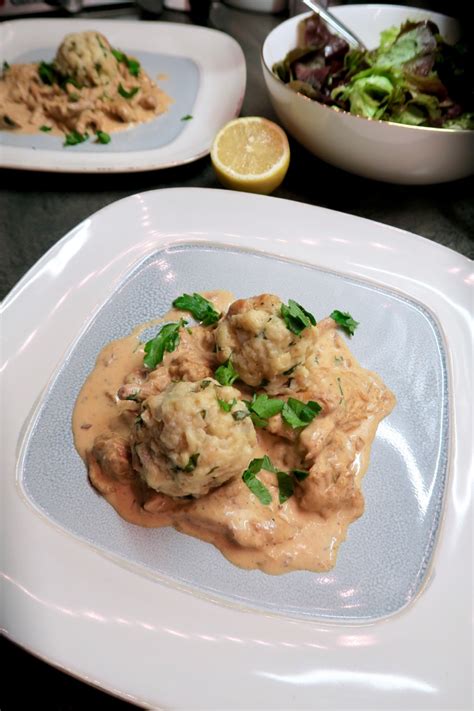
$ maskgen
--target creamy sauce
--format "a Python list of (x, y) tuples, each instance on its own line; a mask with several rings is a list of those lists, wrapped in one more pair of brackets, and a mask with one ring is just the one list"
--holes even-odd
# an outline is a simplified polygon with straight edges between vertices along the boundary
[[(378, 423), (393, 407), (395, 399), (377, 375), (361, 368), (334, 327), (325, 328), (323, 321), (318, 339), (318, 380), (311, 381), (305, 398), (326, 402), (323, 413), (298, 435), (282, 424), (280, 416), (274, 416), (268, 429), (257, 429), (258, 451), (255, 456), (269, 455), (274, 465), (286, 471), (314, 462), (314, 473), (298, 486), (295, 494), (283, 504), (279, 504), (276, 477), (271, 472), (261, 471), (258, 476), (273, 495), (269, 506), (262, 505), (238, 476), (198, 499), (172, 499), (147, 487), (135, 473), (115, 477), (102, 470), (90, 453), (97, 435), (111, 430), (127, 438), (137, 405), (117, 398), (117, 392), (130, 372), (141, 367), (144, 354), (139, 342), (139, 333), (150, 324), (139, 327), (130, 335), (107, 345), (99, 355), (96, 365), (79, 394), (73, 416), (74, 441), (78, 452), (88, 465), (90, 480), (122, 517), (131, 523), (147, 527), (173, 526), (178, 530), (213, 544), (233, 563), (243, 568), (260, 569), (267, 573), (276, 574), (297, 570), (326, 571), (334, 566), (339, 545), (345, 539), (349, 524), (363, 513), (364, 505), (360, 484), (369, 462), (370, 448)], [(233, 299), (229, 292), (208, 292), (203, 294), (224, 312)], [(171, 311), (164, 318), (153, 322), (176, 320), (184, 315), (179, 311)], [(167, 354), (160, 368), (166, 371), (172, 354)], [(248, 398), (249, 389), (233, 384)], [(201, 327), (193, 327), (194, 337), (200, 338)], [(302, 390), (297, 390), (293, 396), (301, 397)]]

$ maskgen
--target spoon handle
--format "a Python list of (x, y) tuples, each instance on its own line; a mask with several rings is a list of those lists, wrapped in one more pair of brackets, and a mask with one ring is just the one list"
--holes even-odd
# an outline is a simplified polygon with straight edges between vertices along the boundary
[(305, 4), (325, 21), (327, 25), (337, 32), (341, 36), (353, 47), (365, 50), (367, 49), (363, 42), (339, 20), (332, 14), (318, 3), (313, 0), (303, 0)]

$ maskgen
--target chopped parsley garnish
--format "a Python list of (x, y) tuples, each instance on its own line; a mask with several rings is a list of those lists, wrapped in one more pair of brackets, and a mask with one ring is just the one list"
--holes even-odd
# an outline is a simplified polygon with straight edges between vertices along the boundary
[(263, 505), (267, 505), (271, 503), (272, 497), (269, 491), (265, 485), (248, 469), (243, 473), (242, 478), (244, 482), (250, 490), (258, 499)]
[(267, 505), (271, 503), (272, 499), (271, 493), (267, 488), (256, 476), (262, 469), (273, 472), (276, 472), (268, 456), (266, 454), (265, 457), (251, 460), (247, 468), (242, 475), (242, 479), (250, 490), (259, 500), (263, 505)]
[(258, 395), (254, 393), (252, 401), (247, 401), (246, 404), (253, 422), (256, 427), (265, 427), (268, 423), (269, 418), (281, 412), (284, 406), (284, 401), (277, 398), (269, 398), (267, 394), (260, 394)]
[(58, 82), (58, 73), (53, 64), (41, 61), (38, 66), (38, 73), (41, 80), (44, 84), (51, 85)]
[(118, 87), (118, 93), (124, 98), (129, 100), (130, 99), (139, 91), (140, 87), (132, 87), (128, 92), (123, 86), (121, 82)]
[(191, 455), (187, 464), (182, 470), (183, 471), (187, 473), (191, 472), (196, 468), (200, 454), (201, 453), (193, 453), (195, 454)]
[(235, 398), (230, 402), (217, 397), (217, 399), (219, 406), (224, 412), (229, 413), (234, 405), (238, 402)]
[(188, 121), (193, 119), (193, 116), (189, 114), (182, 116), (180, 120), (183, 121)]
[(211, 384), (211, 380), (207, 379), (203, 380), (202, 380), (200, 384), (201, 389), (205, 389), (206, 388)]
[(129, 71), (132, 76), (137, 77), (139, 76), (140, 70), (140, 63), (138, 60), (131, 58), (127, 57), (127, 59), (126, 63)]
[(249, 407), (250, 411), (262, 418), (267, 419), (281, 412), (284, 404), (283, 401), (277, 398), (271, 398), (266, 394), (255, 395), (255, 393)]
[(54, 84), (58, 84), (62, 90), (66, 90), (66, 85), (71, 84), (78, 89), (82, 89), (82, 85), (73, 77), (68, 75), (66, 76), (62, 74), (58, 70), (53, 63), (49, 63), (42, 61), (38, 65), (38, 74), (42, 82), (47, 85), (51, 86)]
[(106, 144), (110, 143), (111, 140), (111, 136), (107, 133), (102, 131), (98, 131), (96, 132), (97, 142), (101, 144)]
[(10, 65), (7, 61), (3, 61), (2, 69), (4, 73), (6, 71), (9, 69), (10, 69)]
[(52, 129), (52, 127), (46, 125), (42, 125), (41, 127), (40, 125), (40, 131), (45, 132), (50, 132)]
[(330, 316), (333, 320), (351, 336), (353, 335), (356, 329), (360, 322), (355, 321), (350, 314), (346, 312), (342, 312), (338, 310), (334, 310)]
[(279, 501), (281, 505), (286, 501), (293, 495), (294, 491), (294, 481), (292, 477), (287, 473), (283, 471), (277, 471), (277, 478), (279, 490)]
[(273, 473), (277, 473), (278, 470), (275, 468), (267, 454), (262, 459), (262, 464), (261, 468), (265, 470)]
[(88, 140), (90, 134), (86, 133), (82, 134), (74, 130), (70, 133), (65, 135), (65, 139), (64, 146), (71, 146), (79, 144), (84, 142)]
[(306, 470), (294, 469), (291, 472), (297, 481), (302, 481), (306, 479), (309, 476), (310, 472)]
[(220, 315), (215, 309), (212, 303), (196, 292), (192, 296), (188, 294), (184, 294), (180, 296), (173, 301), (173, 306), (178, 309), (190, 312), (195, 319), (201, 322), (203, 326), (208, 326), (218, 321), (220, 317)]
[(111, 51), (113, 55), (116, 59), (117, 61), (122, 63), (126, 63), (126, 55), (122, 52), (120, 50), (114, 49), (112, 47)]
[(75, 103), (79, 101), (80, 99), (80, 95), (75, 92), (71, 92), (73, 93), (68, 94), (68, 100), (73, 103)]
[(140, 63), (135, 59), (129, 57), (119, 50), (111, 49), (111, 51), (116, 60), (126, 65), (128, 69), (130, 74), (135, 77), (139, 76), (140, 70)]
[(242, 478), (244, 482), (250, 490), (259, 500), (262, 504), (267, 505), (271, 503), (272, 499), (271, 493), (263, 483), (256, 476), (262, 469), (270, 472), (276, 475), (278, 484), (279, 494), (279, 503), (283, 504), (294, 494), (295, 486), (295, 481), (301, 481), (307, 477), (310, 473), (303, 470), (294, 470), (290, 473), (279, 470), (272, 463), (267, 454), (262, 458), (254, 459), (249, 463), (248, 467), (243, 473)]
[(145, 350), (144, 365), (151, 370), (162, 362), (165, 352), (173, 352), (180, 343), (179, 329), (188, 323), (182, 318), (178, 323), (171, 323), (164, 325), (156, 336), (145, 344), (144, 349)]
[(290, 298), (288, 305), (282, 304), (280, 313), (288, 329), (293, 333), (297, 335), (300, 335), (302, 331), (308, 327), (316, 325), (316, 321), (313, 315), (307, 311), (299, 304)]
[(307, 426), (322, 409), (322, 408), (316, 401), (303, 402), (294, 398), (288, 398), (288, 401), (284, 405), (282, 411), (282, 418), (284, 422), (294, 429)]
[(215, 372), (215, 377), (218, 382), (223, 386), (232, 385), (239, 376), (235, 370), (230, 359), (230, 357), (226, 362), (217, 368)]

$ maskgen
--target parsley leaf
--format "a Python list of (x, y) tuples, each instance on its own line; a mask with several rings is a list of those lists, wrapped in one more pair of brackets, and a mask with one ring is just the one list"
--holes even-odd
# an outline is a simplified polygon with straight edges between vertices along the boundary
[(107, 133), (100, 130), (96, 132), (97, 140), (97, 142), (101, 144), (106, 144), (110, 143), (111, 139), (110, 135)]
[(289, 398), (282, 410), (282, 418), (284, 422), (294, 429), (307, 426), (322, 409), (318, 403), (314, 401), (309, 401), (308, 404), (293, 398)]
[(267, 394), (263, 394), (255, 395), (254, 393), (253, 399), (249, 407), (249, 409), (260, 417), (267, 419), (281, 412), (284, 402), (277, 398), (269, 398)]
[(281, 412), (284, 406), (284, 402), (277, 398), (269, 398), (267, 394), (260, 394), (258, 395), (254, 393), (252, 401), (247, 401), (246, 404), (251, 416), (253, 422), (256, 427), (265, 427), (268, 423), (269, 418)]
[(188, 294), (184, 294), (180, 296), (173, 301), (173, 307), (190, 312), (195, 319), (201, 322), (203, 326), (208, 326), (218, 321), (220, 317), (220, 315), (214, 308), (213, 304), (196, 292), (192, 296)]
[(230, 412), (232, 408), (237, 402), (238, 401), (234, 398), (231, 402), (228, 402), (217, 397), (217, 400), (220, 408), (225, 412)]
[(262, 463), (261, 467), (265, 470), (273, 473), (277, 473), (277, 470), (272, 463), (268, 455), (264, 455), (262, 459)]
[(288, 329), (289, 330), (299, 336), (305, 328), (316, 325), (316, 321), (313, 315), (307, 311), (299, 304), (290, 298), (288, 305), (282, 304), (280, 313)]
[(306, 479), (309, 476), (310, 472), (306, 470), (294, 469), (291, 472), (297, 481), (302, 481)]
[(90, 134), (86, 133), (82, 134), (74, 130), (70, 133), (65, 135), (65, 139), (64, 146), (71, 146), (79, 144), (84, 142), (88, 140)]
[(42, 125), (41, 127), (40, 125), (40, 131), (44, 132), (48, 132), (52, 130), (52, 127), (46, 125)]
[(191, 472), (196, 468), (200, 454), (201, 453), (194, 453), (194, 454), (190, 456), (188, 463), (182, 470), (183, 471), (187, 473)]
[(271, 471), (275, 471), (269, 458), (266, 454), (263, 458), (253, 459), (249, 464), (247, 469), (243, 472), (242, 479), (250, 490), (259, 500), (263, 505), (267, 505), (271, 503), (272, 499), (271, 493), (267, 488), (255, 475), (260, 472), (262, 468)]
[(330, 317), (342, 328), (351, 336), (354, 335), (355, 330), (359, 324), (359, 322), (355, 321), (350, 314), (346, 312), (342, 312), (338, 310), (334, 310), (331, 314)]
[(52, 63), (41, 61), (38, 66), (38, 73), (41, 80), (44, 84), (51, 85), (58, 82), (58, 75), (57, 71)]
[(183, 318), (177, 323), (172, 323), (164, 325), (156, 336), (145, 344), (144, 351), (145, 349), (144, 365), (150, 369), (154, 369), (158, 364), (162, 362), (165, 352), (173, 352), (180, 343), (179, 329), (187, 323)]
[(281, 505), (286, 501), (293, 495), (294, 491), (294, 481), (292, 477), (287, 473), (283, 471), (277, 471), (277, 478), (279, 490), (279, 501)]
[(54, 63), (49, 63), (42, 61), (38, 65), (38, 74), (42, 82), (47, 85), (51, 86), (54, 84), (58, 84), (62, 90), (66, 91), (67, 84), (70, 84), (79, 89), (83, 86), (72, 76), (61, 74), (55, 66)]
[(132, 87), (129, 92), (123, 87), (122, 83), (119, 83), (118, 90), (118, 92), (123, 98), (130, 99), (139, 91), (140, 87)]
[(193, 119), (193, 116), (189, 114), (182, 116), (180, 120), (183, 121), (188, 121)]
[(248, 469), (243, 473), (242, 478), (244, 482), (250, 490), (258, 499), (263, 505), (267, 505), (271, 503), (272, 497), (269, 491), (265, 485), (254, 475)]
[(128, 57), (126, 63), (130, 74), (135, 77), (138, 77), (140, 72), (140, 63), (138, 60)]
[(126, 63), (126, 55), (122, 52), (119, 50), (112, 48), (111, 51), (113, 55), (117, 61), (122, 63)]
[(267, 454), (264, 457), (251, 460), (247, 468), (243, 473), (242, 478), (244, 482), (250, 490), (259, 500), (262, 504), (267, 505), (273, 500), (270, 492), (264, 484), (255, 476), (263, 469), (272, 473), (276, 474), (279, 491), (279, 503), (283, 505), (294, 493), (295, 485), (295, 481), (302, 481), (309, 475), (308, 471), (294, 469), (290, 473), (279, 470), (273, 465)]
[(140, 70), (140, 64), (138, 60), (129, 57), (119, 50), (111, 49), (113, 55), (117, 61), (126, 65), (128, 69), (130, 74), (135, 77), (139, 76)]
[(230, 359), (230, 357), (226, 362), (217, 368), (215, 372), (215, 378), (222, 386), (232, 385), (239, 376), (235, 370)]

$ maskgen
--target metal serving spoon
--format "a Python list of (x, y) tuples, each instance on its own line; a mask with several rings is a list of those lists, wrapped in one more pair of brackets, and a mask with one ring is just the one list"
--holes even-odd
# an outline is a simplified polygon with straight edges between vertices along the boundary
[(306, 5), (323, 19), (329, 27), (333, 29), (336, 33), (343, 37), (352, 47), (363, 50), (367, 49), (363, 42), (349, 29), (338, 19), (326, 9), (318, 3), (313, 0), (302, 0)]

